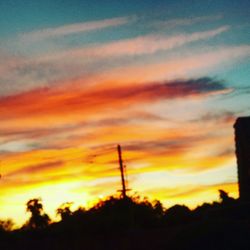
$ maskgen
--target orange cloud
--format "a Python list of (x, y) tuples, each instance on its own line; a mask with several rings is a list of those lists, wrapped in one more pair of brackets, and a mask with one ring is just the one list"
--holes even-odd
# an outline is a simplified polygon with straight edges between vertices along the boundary
[[(30, 116), (32, 120), (35, 117), (52, 116), (57, 114), (68, 115), (69, 117), (74, 114), (89, 115), (107, 110), (123, 109), (125, 107), (150, 102), (154, 102), (167, 99), (172, 99), (185, 97), (200, 96), (230, 91), (220, 82), (207, 78), (199, 78), (201, 79), (187, 80), (181, 80), (158, 83), (131, 85), (112, 87), (106, 87), (95, 90), (82, 90), (80, 91), (70, 90), (45, 89), (37, 90), (10, 97), (4, 97), (0, 99), (0, 115), (4, 122), (5, 119), (10, 120), (17, 117), (26, 118)], [(53, 119), (56, 123), (56, 121), (53, 116)]]

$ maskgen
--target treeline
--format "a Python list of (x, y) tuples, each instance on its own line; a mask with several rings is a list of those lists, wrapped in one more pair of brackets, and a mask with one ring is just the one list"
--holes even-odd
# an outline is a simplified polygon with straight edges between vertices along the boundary
[(65, 203), (58, 208), (56, 212), (61, 219), (59, 222), (53, 222), (44, 211), (41, 199), (33, 199), (27, 202), (26, 207), (27, 211), (30, 212), (30, 218), (20, 229), (12, 230), (13, 225), (11, 221), (0, 221), (0, 229), (1, 249), (70, 249), (182, 249), (192, 249), (205, 241), (208, 243), (200, 248), (196, 249), (243, 249), (247, 246), (250, 233), (250, 226), (249, 204), (243, 204), (227, 195), (223, 190), (219, 190), (220, 202), (206, 203), (192, 210), (183, 205), (176, 205), (167, 209), (164, 208), (160, 201), (150, 201), (145, 198), (143, 199), (138, 196), (123, 198), (111, 196), (102, 201), (100, 201), (90, 209), (79, 208), (73, 212), (71, 209), (71, 203)]

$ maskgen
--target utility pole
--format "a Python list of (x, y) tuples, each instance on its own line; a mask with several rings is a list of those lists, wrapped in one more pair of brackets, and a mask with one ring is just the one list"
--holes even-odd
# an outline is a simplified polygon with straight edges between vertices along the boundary
[(122, 150), (120, 145), (118, 143), (117, 148), (118, 152), (119, 164), (121, 175), (122, 191), (121, 189), (122, 197), (124, 200), (127, 197), (126, 192), (127, 190), (128, 192), (127, 186), (126, 188), (125, 172), (125, 167), (123, 163), (122, 154)]

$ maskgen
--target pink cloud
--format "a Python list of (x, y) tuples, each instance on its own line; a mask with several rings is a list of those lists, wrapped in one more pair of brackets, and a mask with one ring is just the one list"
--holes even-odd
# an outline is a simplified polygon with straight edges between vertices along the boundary
[(45, 56), (41, 59), (46, 60), (53, 60), (62, 58), (67, 57), (76, 57), (89, 58), (96, 59), (106, 57), (129, 56), (136, 55), (151, 54), (163, 50), (169, 50), (174, 48), (179, 47), (192, 42), (208, 39), (220, 34), (228, 30), (230, 26), (223, 26), (216, 29), (200, 32), (196, 32), (189, 34), (179, 34), (171, 37), (160, 35), (150, 35), (142, 36), (134, 38), (121, 40), (107, 43), (108, 44), (100, 44), (92, 45), (88, 47), (84, 47), (79, 49), (71, 49), (67, 51)]

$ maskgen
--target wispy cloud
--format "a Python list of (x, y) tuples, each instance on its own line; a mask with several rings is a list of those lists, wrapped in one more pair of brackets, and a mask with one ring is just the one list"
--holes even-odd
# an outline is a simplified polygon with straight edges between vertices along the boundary
[(68, 35), (86, 32), (103, 29), (106, 28), (117, 26), (124, 25), (136, 19), (133, 16), (131, 17), (123, 17), (107, 19), (102, 20), (85, 22), (70, 24), (52, 28), (48, 28), (26, 33), (20, 35), (21, 40), (28, 42), (35, 42), (41, 40), (55, 38)]
[(9, 65), (0, 76), (0, 85), (1, 91), (0, 96), (9, 95), (42, 87), (50, 87), (54, 85), (63, 85), (67, 82), (77, 82), (76, 85), (86, 85), (94, 83), (100, 84), (107, 83), (112, 83), (116, 85), (120, 83), (124, 83), (152, 81), (160, 81), (166, 79), (172, 79), (191, 75), (195, 73), (199, 75), (209, 74), (215, 66), (219, 68), (226, 65), (234, 65), (240, 59), (245, 58), (250, 55), (250, 46), (246, 45), (238, 46), (225, 46), (213, 48), (209, 47), (184, 52), (180, 55), (176, 55), (173, 57), (164, 57), (158, 60), (152, 62), (150, 58), (146, 59), (144, 58), (131, 64), (120, 62), (115, 60), (107, 62), (108, 57), (103, 57), (104, 61), (85, 62), (84, 57), (79, 53), (74, 56), (66, 55), (56, 59), (51, 59), (46, 62), (41, 62), (37, 59), (18, 58), (18, 63), (13, 57), (13, 64), (9, 61)]
[(164, 60), (149, 63), (145, 60), (143, 65), (139, 64), (134, 65), (120, 66), (112, 70), (106, 70), (106, 72), (101, 72), (99, 79), (103, 81), (109, 82), (117, 82), (117, 78), (121, 82), (125, 83), (132, 82), (162, 80), (167, 77), (168, 79), (172, 79), (176, 78), (180, 75), (189, 75), (195, 73), (199, 75), (206, 74), (215, 68), (215, 67), (220, 68), (225, 67), (225, 65), (233, 65), (240, 59), (248, 57), (250, 54), (250, 45), (242, 45), (240, 46), (225, 46), (214, 48), (204, 47), (200, 50), (189, 51), (178, 56), (167, 58)]
[(198, 32), (190, 33), (192, 34), (185, 33), (172, 36), (166, 36), (154, 34), (128, 39), (124, 39), (119, 41), (111, 42), (104, 44), (99, 44), (91, 46), (78, 49), (73, 49), (66, 51), (61, 51), (56, 54), (48, 55), (41, 58), (44, 60), (52, 60), (73, 57), (77, 57), (99, 59), (104, 57), (106, 58), (122, 56), (128, 56), (148, 54), (152, 54), (158, 51), (164, 50), (168, 50), (179, 47), (192, 42), (209, 39), (226, 31), (231, 27), (227, 26), (223, 26), (216, 29), (206, 31)]
[(207, 16), (193, 17), (183, 18), (179, 18), (168, 20), (166, 20), (156, 21), (151, 24), (151, 26), (159, 29), (166, 28), (168, 29), (173, 28), (180, 26), (186, 26), (193, 25), (198, 23), (215, 21), (220, 19), (224, 16), (220, 15), (216, 15), (212, 16)]

